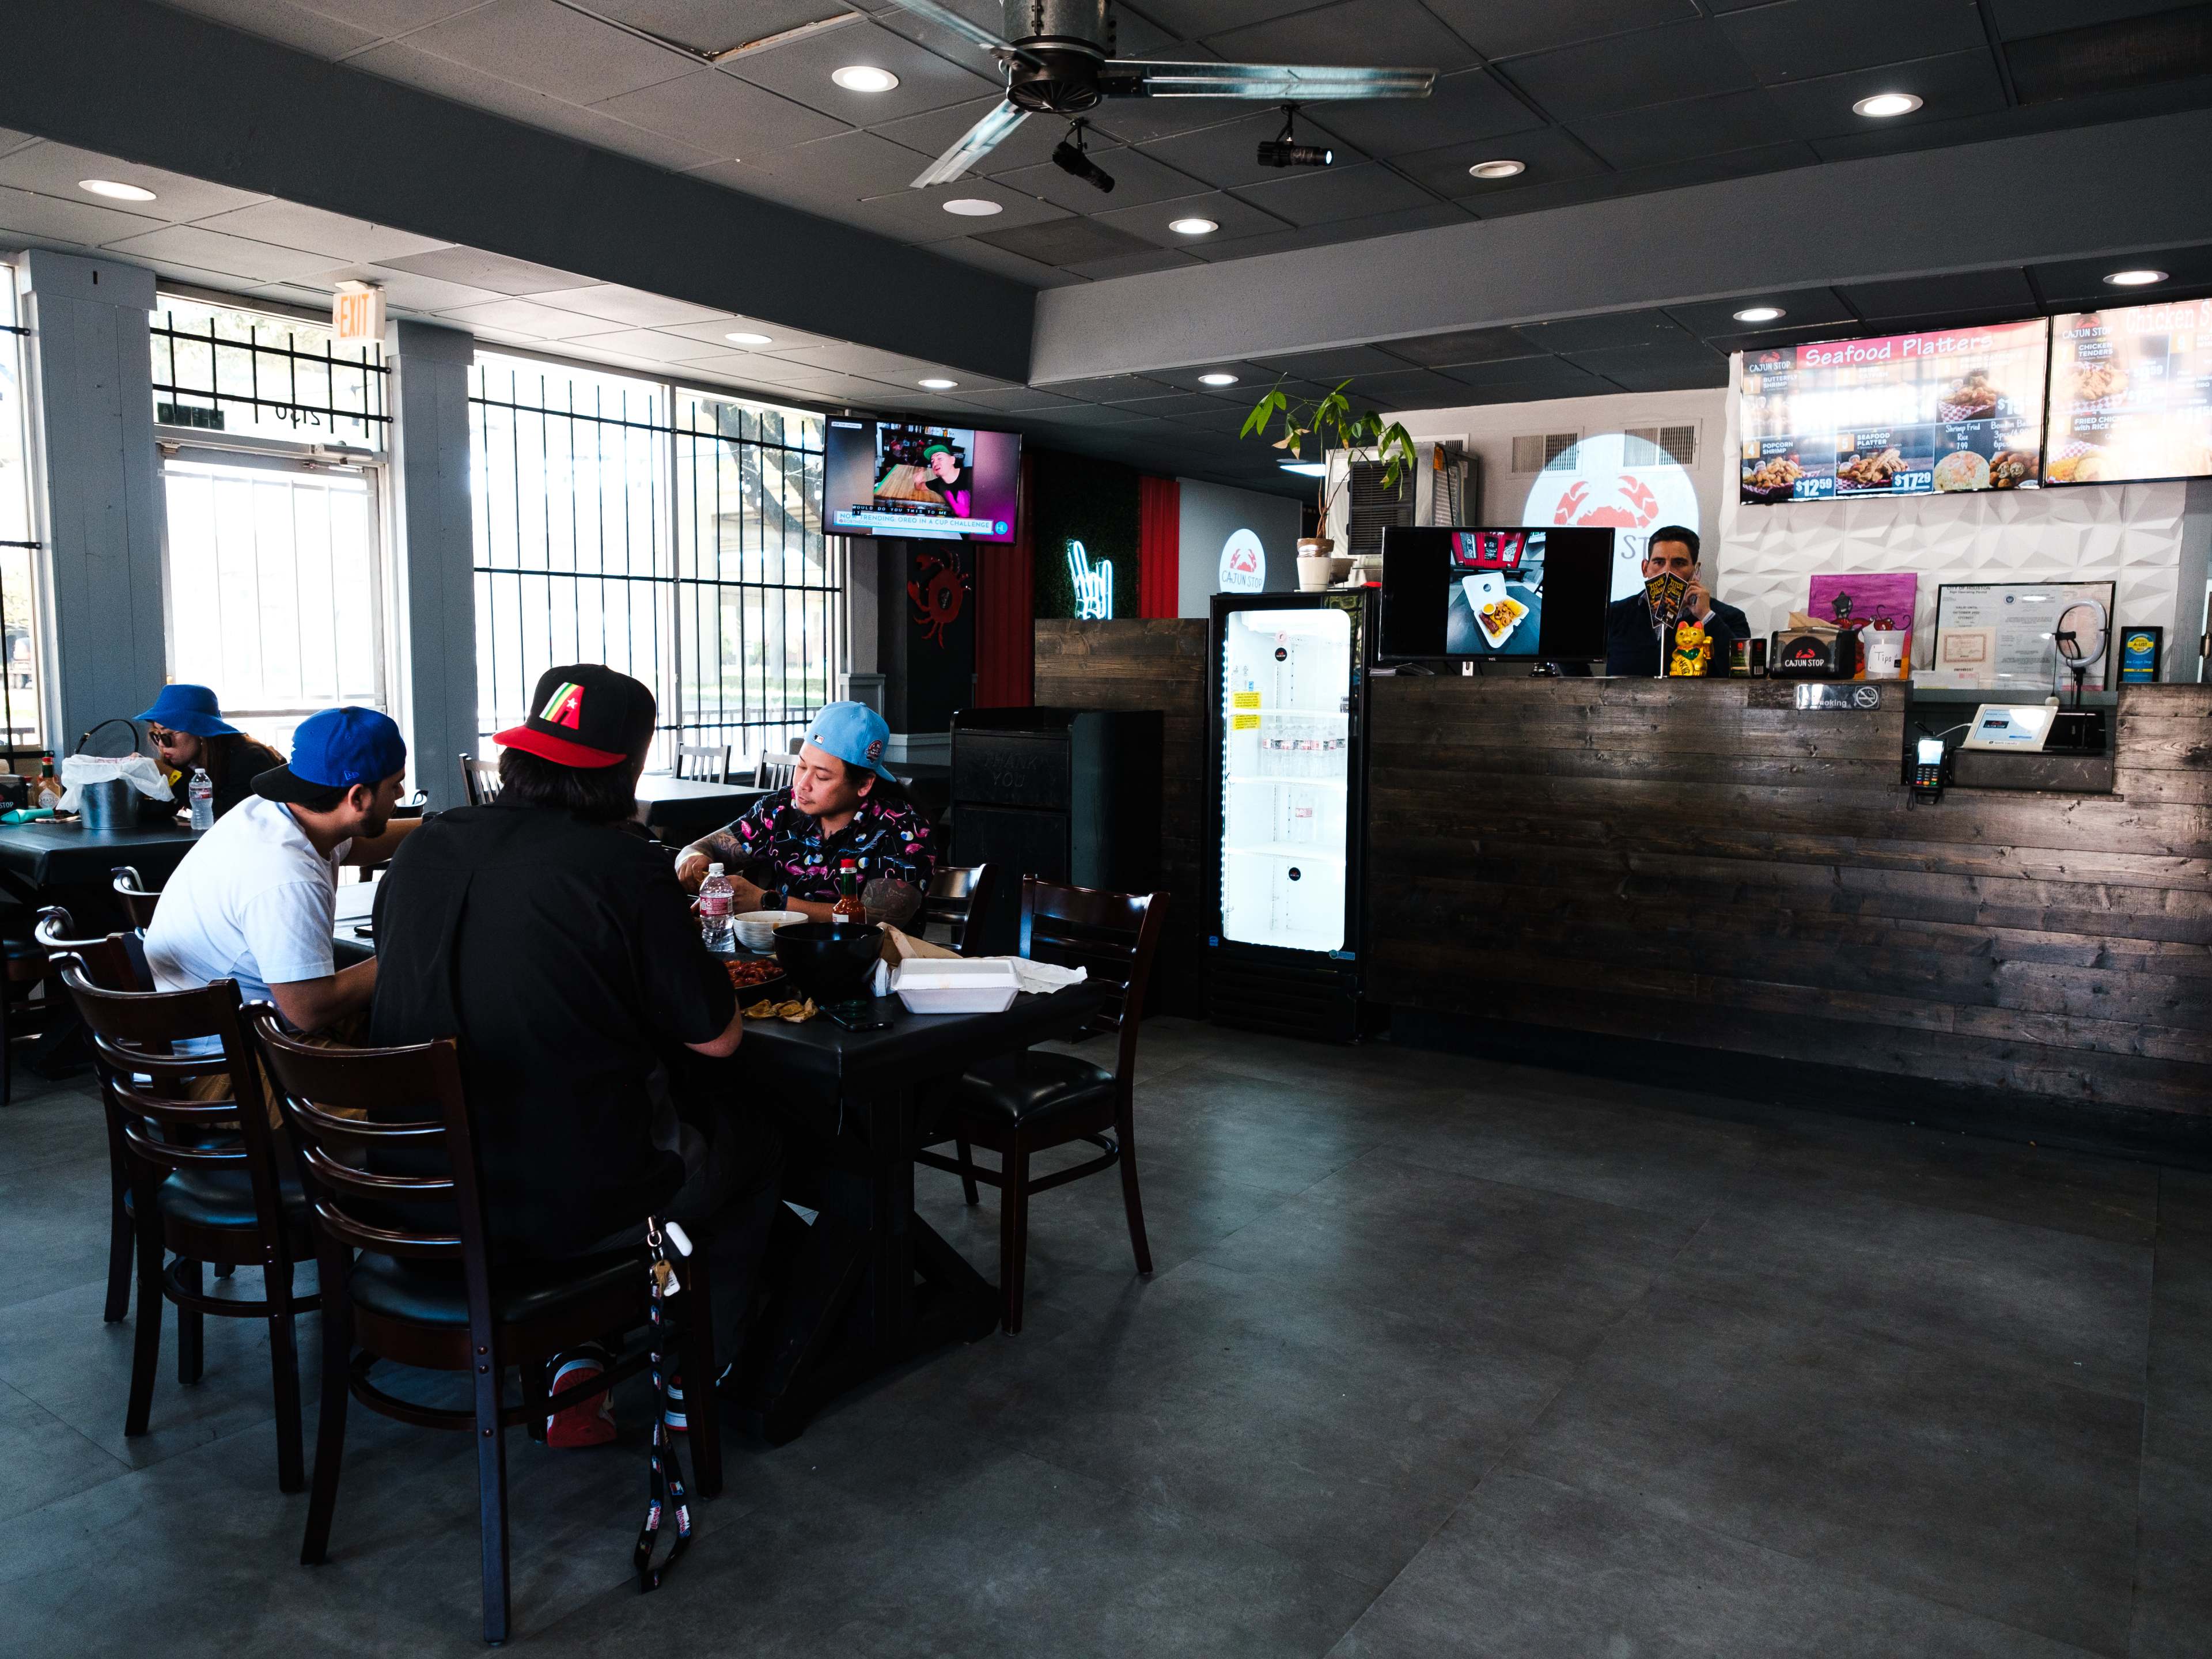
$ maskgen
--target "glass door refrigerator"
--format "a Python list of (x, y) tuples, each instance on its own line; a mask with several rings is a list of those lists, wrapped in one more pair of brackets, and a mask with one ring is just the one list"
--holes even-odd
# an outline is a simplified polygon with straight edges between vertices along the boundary
[(1212, 691), (1209, 715), (1211, 918), (1207, 927), (1208, 1010), (1217, 1023), (1344, 1042), (1357, 1036), (1363, 914), (1359, 878), (1366, 767), (1362, 737), (1376, 589), (1319, 592), (1215, 596), (1212, 613)]

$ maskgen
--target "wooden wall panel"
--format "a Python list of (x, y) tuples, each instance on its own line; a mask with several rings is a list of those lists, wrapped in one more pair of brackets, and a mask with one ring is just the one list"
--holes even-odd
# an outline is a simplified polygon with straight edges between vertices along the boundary
[(1413, 1008), (1833, 1065), (2118, 1112), (2212, 1118), (2212, 687), (2128, 688), (2118, 726), (2118, 793), (2106, 796), (1951, 791), (1936, 807), (1913, 806), (1898, 781), (1905, 711), (1801, 715), (1787, 684), (1390, 678), (1374, 682), (1369, 831), (1369, 997)]

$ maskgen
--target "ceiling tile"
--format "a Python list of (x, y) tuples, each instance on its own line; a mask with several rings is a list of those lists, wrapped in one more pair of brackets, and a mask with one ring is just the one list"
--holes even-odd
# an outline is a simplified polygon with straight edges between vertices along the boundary
[(70, 200), (0, 185), (0, 228), (20, 236), (51, 239), (92, 246), (162, 228), (161, 222), (84, 200)]
[[(799, 192), (800, 198), (812, 198), (848, 202), (890, 194), (911, 187), (912, 180), (930, 165), (930, 158), (871, 131), (853, 131), (758, 156), (757, 167)], [(705, 171), (741, 190), (753, 181), (726, 177), (726, 167)]]
[(1628, 392), (1652, 392), (1715, 388), (1727, 386), (1729, 370), (1729, 359), (1720, 353), (1701, 349), (1693, 355), (1652, 348), (1580, 353), (1574, 361)]
[(477, 305), (457, 307), (442, 312), (443, 317), (459, 325), (478, 330), (493, 330), (526, 334), (545, 339), (561, 339), (607, 331), (606, 321), (522, 299), (505, 298)]
[[(1985, 51), (1959, 53), (1773, 86), (1768, 91), (1790, 119), (1799, 136), (1808, 138), (1873, 133), (1885, 139), (1910, 139), (1912, 128), (1957, 117), (2005, 109), (2004, 88), (1990, 55)], [(1923, 108), (1909, 115), (1877, 121), (1856, 114), (1850, 106), (1860, 99), (1884, 90), (1913, 93), (1926, 100)]]
[(451, 245), (445, 241), (293, 203), (271, 199), (196, 221), (202, 228), (323, 254), (330, 259), (368, 263), (431, 251)]
[(1783, 0), (1727, 15), (1717, 27), (1763, 82), (1801, 80), (1955, 52), (1989, 50), (1975, 0), (1858, 0), (1841, 8), (1825, 0)]
[(554, 99), (542, 98), (534, 112), (517, 118), (592, 147), (678, 172), (726, 158), (730, 152), (713, 143), (694, 143), (682, 137), (625, 121), (600, 110), (568, 104)]
[[(872, 123), (870, 130), (933, 159), (945, 153), (987, 114), (997, 108), (1002, 99), (988, 97), (900, 119)], [(971, 171), (971, 174), (994, 175), (1012, 169), (1046, 163), (1066, 129), (1058, 119), (1038, 118), (1025, 120)]]
[(1580, 395), (1607, 389), (1593, 374), (1563, 358), (1547, 356), (1502, 362), (1461, 365), (1437, 371), (1451, 380), (1479, 390), (1504, 385), (1522, 388), (1527, 397), (1540, 398)]
[(744, 0), (742, 6), (732, 5), (730, 0), (592, 0), (592, 11), (708, 54), (719, 53), (836, 14), (836, 7), (826, 0)]
[(40, 141), (30, 134), (0, 127), (0, 157)]
[(483, 0), (298, 0), (304, 9), (323, 15), (344, 19), (385, 39), (419, 28), (480, 5)]
[[(1852, 313), (1833, 289), (1824, 288), (1748, 293), (1728, 300), (1666, 307), (1668, 314), (1699, 338), (1740, 333), (1755, 326), (1766, 329), (1848, 325), (1856, 321)], [(1736, 321), (1734, 313), (1756, 306), (1778, 307), (1784, 313), (1778, 323), (1755, 325)]]
[[(1490, 201), (1511, 192), (1607, 172), (1606, 165), (1565, 130), (1546, 128), (1493, 139), (1462, 143), (1394, 158), (1393, 165), (1431, 190), (1462, 201), (1478, 211), (1487, 212)], [(1470, 176), (1468, 167), (1488, 160), (1519, 160), (1527, 171), (1506, 180), (1480, 180)]]
[(975, 239), (1054, 266), (1076, 266), (1150, 250), (1152, 244), (1101, 219), (1064, 216), (1047, 222), (997, 231), (975, 233)]
[(1146, 150), (1127, 147), (1105, 148), (1094, 146), (1087, 151), (1092, 161), (1115, 181), (1113, 191), (1106, 192), (1050, 163), (998, 174), (999, 182), (1050, 201), (1073, 212), (1086, 214), (1189, 196), (1206, 188), (1203, 182), (1166, 165)]
[(41, 142), (0, 156), (0, 184), (36, 191), (67, 201), (94, 203), (99, 200), (79, 189), (79, 181), (88, 177), (134, 184), (156, 192), (155, 202), (134, 204), (131, 211), (138, 216), (174, 223), (183, 222), (265, 200), (264, 197), (65, 145)]
[[(1285, 122), (1281, 110), (1271, 108), (1261, 112), (1243, 116), (1218, 125), (1166, 138), (1143, 145), (1143, 152), (1217, 188), (1259, 184), (1283, 178), (1285, 170), (1261, 164), (1256, 157), (1260, 143), (1278, 137)], [(1335, 144), (1335, 166), (1341, 167), (1366, 159), (1355, 149)], [(1297, 130), (1300, 138), (1319, 138), (1299, 125)]]
[(2002, 39), (2011, 40), (2148, 15), (2175, 9), (2173, 0), (1989, 0), (1990, 10)]
[(1191, 249), (1194, 254), (1210, 263), (1339, 245), (1465, 222), (1470, 216), (1455, 203), (1430, 201), (1427, 204), (1366, 217), (1297, 227), (1223, 241), (1210, 237)]
[(589, 277), (466, 246), (456, 246), (376, 262), (385, 267), (507, 295), (532, 295), (589, 285)]
[(1194, 392), (1180, 392), (1133, 401), (1119, 406), (1153, 418), (1190, 414), (1218, 414), (1224, 411), (1224, 405), (1220, 400)]
[(319, 281), (333, 286), (339, 281), (373, 283), (384, 288), (387, 307), (427, 313), (440, 313), (454, 308), (491, 302), (503, 296), (497, 290), (376, 264), (359, 264), (327, 270), (319, 274)]
[(763, 357), (760, 354), (732, 349), (720, 352), (703, 352), (699, 356), (678, 359), (678, 365), (687, 370), (757, 378), (765, 374), (787, 368), (788, 365), (779, 361)]
[(550, 0), (491, 0), (487, 3), (408, 34), (408, 47), (446, 58), (575, 104), (592, 105), (684, 74), (690, 62), (684, 56)]
[(576, 349), (611, 352), (629, 358), (659, 363), (672, 363), (699, 356), (696, 342), (646, 329), (633, 329), (568, 337), (564, 343)]
[(713, 321), (723, 314), (714, 308), (617, 284), (594, 283), (586, 285), (534, 292), (533, 298), (544, 306), (635, 327), (663, 328)]
[(1794, 136), (1790, 119), (1765, 90), (1755, 88), (1689, 100), (1574, 123), (1573, 133), (1613, 167), (1624, 169), (1680, 161), (1712, 154), (1786, 142)]
[(1571, 385), (1550, 381), (1509, 382), (1469, 386), (1459, 400), (1462, 404), (1471, 406), (1491, 406), (1553, 400), (1559, 398), (1612, 393), (1620, 389), (1607, 380), (1586, 374)]
[[(1058, 207), (1005, 187), (997, 181), (967, 179), (951, 185), (920, 190), (908, 189), (857, 203), (850, 222), (908, 243), (928, 244), (969, 235), (995, 243), (997, 233), (1071, 217)], [(945, 203), (961, 199), (988, 200), (1000, 204), (1000, 213), (979, 218), (946, 212)]]
[(1498, 362), (1539, 355), (1540, 349), (1533, 345), (1515, 329), (1500, 327), (1464, 330), (1379, 343), (1379, 348), (1415, 366), (1434, 368), (1461, 364)]
[(1110, 404), (1129, 402), (1143, 398), (1158, 396), (1175, 389), (1157, 380), (1138, 375), (1119, 375), (1052, 383), (1045, 389), (1087, 404)]
[(1874, 322), (1903, 317), (1979, 310), (1992, 319), (2034, 314), (2039, 307), (2024, 275), (2016, 268), (2007, 267), (1991, 270), (1841, 286), (1838, 292), (1863, 316)]
[(1545, 122), (1489, 70), (1474, 68), (1441, 76), (1426, 100), (1384, 100), (1331, 102), (1310, 111), (1316, 125), (1348, 147), (1357, 147), (1373, 157), (1391, 157), (1413, 151), (1432, 149), (1447, 142), (1465, 142), (1526, 131)]
[(1556, 353), (1581, 352), (1604, 349), (1664, 345), (1683, 349), (1695, 347), (1695, 337), (1661, 310), (1650, 310), (1600, 314), (1520, 326), (1516, 331), (1540, 350)]
[(1515, 59), (1504, 66), (1506, 75), (1553, 118), (1569, 123), (1651, 105), (1747, 88), (1758, 83), (1754, 76), (1714, 22), (1699, 20), (1644, 30), (1628, 37), (1561, 49)]
[(1371, 406), (1387, 413), (1399, 410), (1452, 407), (1465, 402), (1465, 387), (1455, 380), (1433, 371), (1406, 370), (1400, 373), (1360, 377), (1355, 386), (1356, 401), (1361, 405)]
[(1434, 204), (1435, 198), (1426, 188), (1378, 163), (1348, 166), (1340, 163), (1326, 168), (1292, 170), (1267, 183), (1238, 187), (1237, 196), (1300, 228), (1327, 224)]
[(1135, 8), (1176, 40), (1188, 40), (1295, 13), (1309, 7), (1313, 0), (1132, 0)]
[[(1092, 216), (1099, 222), (1163, 247), (1186, 251), (1200, 258), (1206, 258), (1214, 245), (1243, 237), (1283, 229), (1286, 222), (1235, 196), (1219, 191), (1099, 212)], [(1218, 231), (1197, 237), (1187, 237), (1168, 228), (1173, 221), (1194, 217), (1211, 220), (1221, 228)]]
[(1692, 0), (1541, 0), (1505, 6), (1498, 0), (1428, 0), (1431, 9), (1484, 54), (1493, 58), (1542, 52), (1591, 41), (1638, 29), (1695, 18), (1698, 14)]
[[(997, 93), (1005, 84), (992, 59), (977, 51), (952, 61), (871, 22), (822, 33), (748, 56), (730, 64), (728, 69), (745, 80), (852, 125), (868, 126)], [(837, 68), (857, 64), (878, 67), (898, 76), (900, 85), (882, 94), (852, 93), (830, 78)]]
[[(325, 59), (332, 59), (374, 43), (380, 37), (374, 28), (281, 0), (173, 0), (179, 8), (215, 21)], [(455, 9), (468, 0), (452, 0)]]
[(1432, 68), (1441, 72), (1466, 68), (1477, 62), (1477, 54), (1417, 0), (1340, 0), (1273, 21), (1205, 35), (1206, 45), (1225, 61), (1307, 64)]
[(1103, 281), (1122, 276), (1142, 275), (1201, 263), (1188, 253), (1169, 248), (1151, 248), (1139, 252), (1127, 253), (1097, 260), (1088, 260), (1068, 265), (1067, 270), (1086, 279)]
[(106, 244), (110, 250), (126, 258), (174, 261), (264, 283), (307, 277), (328, 267), (328, 256), (286, 248), (191, 226), (169, 226)]
[(971, 236), (930, 245), (932, 252), (977, 269), (989, 270), (1034, 287), (1057, 287), (1079, 283), (1086, 279), (989, 244), (977, 241)]
[(1049, 391), (1025, 386), (1013, 386), (1000, 390), (986, 390), (968, 394), (968, 400), (982, 408), (1009, 413), (1054, 410), (1075, 406), (1078, 400)]
[[(2102, 257), (2093, 260), (2051, 263), (2031, 267), (2031, 274), (2045, 300), (2055, 305), (2072, 304), (2087, 308), (2154, 302), (2184, 289), (2193, 289), (2212, 281), (2212, 247), (2201, 246)], [(2160, 269), (2168, 271), (2171, 281), (2148, 289), (2121, 290), (2103, 282), (2106, 273), (2131, 267)]]
[(717, 70), (702, 70), (593, 104), (592, 108), (626, 122), (673, 137), (714, 155), (753, 156), (847, 130), (845, 124)]
[(1268, 356), (1260, 361), (1267, 372), (1326, 386), (1358, 375), (1404, 371), (1406, 365), (1374, 347), (1357, 346), (1319, 351)]
[(1798, 326), (1778, 325), (1731, 334), (1715, 334), (1704, 337), (1707, 345), (1722, 353), (1749, 352), (1783, 348), (1818, 340), (1847, 337), (1863, 331), (1863, 326), (1853, 322), (1832, 322), (1823, 324), (1808, 324)]

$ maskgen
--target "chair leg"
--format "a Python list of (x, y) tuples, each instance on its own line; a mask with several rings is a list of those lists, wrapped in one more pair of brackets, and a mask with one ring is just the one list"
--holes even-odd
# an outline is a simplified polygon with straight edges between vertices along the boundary
[(509, 1562), (504, 1437), (499, 1421), (503, 1367), (494, 1354), (488, 1364), (480, 1363), (475, 1389), (479, 1496), (483, 1635), (487, 1643), (504, 1643), (508, 1632), (509, 1598)]
[(1029, 1173), (1029, 1152), (1018, 1135), (1002, 1153), (1000, 1251), (1001, 1286), (1004, 1303), (1003, 1326), (1009, 1335), (1021, 1331), (1026, 1251)]
[[(179, 1304), (177, 1310), (178, 1341), (178, 1382), (185, 1386), (199, 1383), (204, 1373), (204, 1316), (198, 1310)], [(197, 1294), (204, 1291), (200, 1261), (180, 1257), (176, 1264), (178, 1281), (184, 1290)]]
[(131, 1291), (130, 1284), (135, 1243), (130, 1213), (125, 1202), (129, 1177), (118, 1161), (112, 1174), (111, 1221), (107, 1292), (103, 1315), (104, 1322), (120, 1322), (127, 1312)]
[(963, 1167), (962, 1182), (965, 1203), (971, 1207), (979, 1205), (980, 1196), (977, 1183), (972, 1175), (963, 1172), (972, 1163), (973, 1153), (970, 1144), (965, 1138), (956, 1139), (957, 1159)]
[(720, 1406), (716, 1383), (713, 1289), (705, 1246), (702, 1242), (686, 1262), (684, 1291), (678, 1305), (683, 1321), (681, 1369), (686, 1380), (684, 1404), (692, 1457), (693, 1486), (702, 1499), (720, 1496), (723, 1487)]
[(352, 1322), (350, 1307), (342, 1289), (326, 1279), (323, 1285), (321, 1400), (311, 1500), (301, 1556), (301, 1565), (319, 1565), (325, 1560), (343, 1456), (349, 1396)]
[(137, 1257), (137, 1320), (131, 1388), (125, 1433), (128, 1438), (147, 1431), (159, 1355), (161, 1326), (167, 1301), (162, 1285), (163, 1252), (155, 1212), (154, 1182), (141, 1179), (135, 1184), (135, 1229)]
[[(527, 1438), (540, 1444), (547, 1443), (550, 1389), (547, 1362), (526, 1358), (517, 1366), (525, 1409), (525, 1424)], [(620, 1352), (619, 1346), (611, 1349), (610, 1352)]]
[(1128, 1101), (1124, 1101), (1117, 1119), (1116, 1129), (1120, 1149), (1119, 1169), (1131, 1242), (1139, 1273), (1149, 1276), (1153, 1269), (1145, 1227), (1133, 1146), (1133, 1116)]
[(292, 1297), (292, 1271), (289, 1265), (281, 1268), (272, 1264), (264, 1266), (265, 1294), (270, 1304), (270, 1334), (280, 1492), (289, 1493), (302, 1491), (306, 1485), (302, 1438), (301, 1403)]
[(234, 1272), (234, 1264), (228, 1261), (216, 1261), (212, 1264), (214, 1278), (220, 1280), (232, 1278)]
[(12, 1097), (12, 1081), (13, 1064), (11, 1025), (8, 1017), (9, 999), (4, 987), (0, 987), (0, 1106), (10, 1103)]

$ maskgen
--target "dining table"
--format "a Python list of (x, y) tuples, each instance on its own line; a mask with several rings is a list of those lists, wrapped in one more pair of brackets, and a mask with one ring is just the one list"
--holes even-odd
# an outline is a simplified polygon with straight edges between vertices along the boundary
[(635, 789), (639, 817), (659, 840), (672, 846), (682, 847), (735, 820), (767, 791), (752, 784), (685, 778), (669, 774), (647, 773), (639, 777)]
[[(150, 886), (158, 888), (194, 845), (194, 833), (182, 820), (92, 830), (75, 817), (0, 825), (0, 890), (32, 908), (55, 902), (55, 896), (69, 890), (109, 889), (113, 867), (130, 865), (138, 870)], [(86, 916), (76, 921), (95, 926), (99, 919)]]

